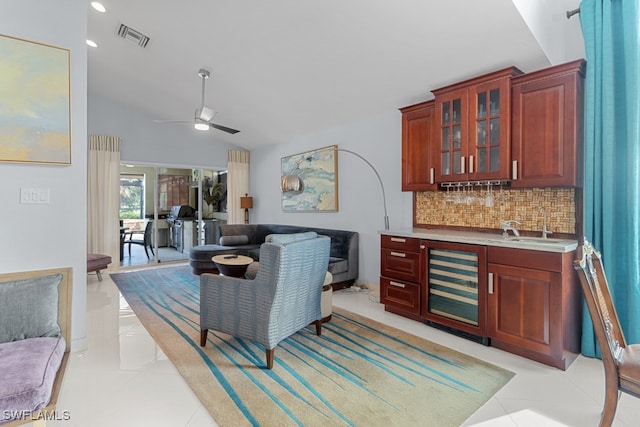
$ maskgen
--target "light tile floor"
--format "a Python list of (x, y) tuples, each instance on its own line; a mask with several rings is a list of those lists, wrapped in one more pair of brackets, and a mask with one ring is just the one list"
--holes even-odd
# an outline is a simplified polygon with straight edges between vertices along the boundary
[[(58, 406), (58, 412), (68, 411), (69, 421), (49, 421), (50, 426), (116, 426), (193, 427), (217, 425), (168, 359), (154, 342), (121, 296), (110, 278), (105, 274), (102, 283), (93, 275), (88, 276), (88, 350), (72, 353)], [(374, 319), (503, 367), (516, 373), (515, 377), (489, 401), (466, 421), (465, 426), (597, 426), (602, 405), (604, 382), (601, 361), (580, 356), (566, 372), (460, 338), (405, 318), (388, 313), (368, 293), (345, 290), (334, 293), (333, 305)], [(623, 394), (619, 404), (614, 426), (618, 427), (637, 426), (640, 412), (640, 400)], [(425, 420), (425, 426), (431, 425)]]

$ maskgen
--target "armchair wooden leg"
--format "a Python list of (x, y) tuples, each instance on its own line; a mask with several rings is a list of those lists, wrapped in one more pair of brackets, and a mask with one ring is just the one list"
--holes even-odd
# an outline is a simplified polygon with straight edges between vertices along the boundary
[(272, 369), (274, 360), (274, 355), (275, 349), (266, 349), (266, 353), (267, 369)]
[(321, 334), (322, 323), (321, 319), (320, 319), (313, 322), (315, 325), (316, 331), (316, 333), (319, 337)]
[(206, 344), (208, 329), (201, 329), (200, 344), (201, 347), (204, 347)]

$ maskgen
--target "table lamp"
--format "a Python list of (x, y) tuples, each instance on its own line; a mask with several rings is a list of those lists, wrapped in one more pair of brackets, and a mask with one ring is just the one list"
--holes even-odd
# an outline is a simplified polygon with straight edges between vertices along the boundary
[(240, 198), (240, 207), (245, 210), (245, 224), (249, 224), (249, 214), (248, 210), (252, 208), (253, 208), (253, 198), (249, 196), (245, 192), (245, 196)]

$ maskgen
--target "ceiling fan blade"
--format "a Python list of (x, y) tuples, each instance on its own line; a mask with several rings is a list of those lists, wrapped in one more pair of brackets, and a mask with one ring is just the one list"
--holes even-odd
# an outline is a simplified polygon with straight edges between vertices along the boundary
[(193, 123), (193, 120), (164, 120), (154, 119), (153, 122), (160, 123)]
[(235, 134), (241, 131), (237, 130), (227, 127), (209, 122), (209, 125), (214, 128), (231, 134)]

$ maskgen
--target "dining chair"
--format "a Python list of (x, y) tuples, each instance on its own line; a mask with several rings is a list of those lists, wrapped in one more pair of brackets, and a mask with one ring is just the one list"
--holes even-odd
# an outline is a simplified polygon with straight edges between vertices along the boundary
[(600, 427), (610, 427), (613, 421), (621, 392), (640, 398), (640, 344), (627, 344), (611, 296), (600, 253), (594, 249), (591, 243), (584, 239), (581, 259), (574, 261), (574, 266), (577, 271), (589, 313), (593, 323), (597, 342), (601, 350), (605, 374), (605, 400), (600, 422)]
[[(129, 258), (131, 256), (131, 244), (141, 245), (144, 247), (145, 253), (148, 259), (150, 259), (147, 247), (151, 250), (152, 255), (156, 256), (153, 250), (152, 243), (153, 221), (151, 220), (147, 222), (144, 232), (138, 231), (130, 231), (125, 234), (129, 237), (124, 239), (124, 244), (130, 245), (128, 247)], [(134, 238), (135, 235), (143, 235), (139, 238)]]

